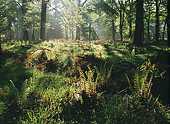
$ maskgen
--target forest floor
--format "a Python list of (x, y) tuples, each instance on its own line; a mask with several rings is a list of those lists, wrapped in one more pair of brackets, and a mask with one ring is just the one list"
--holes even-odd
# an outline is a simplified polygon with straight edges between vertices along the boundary
[(0, 56), (0, 123), (5, 124), (23, 123), (24, 124), (73, 124), (114, 124), (148, 124), (152, 123), (157, 124), (168, 124), (170, 121), (170, 113), (166, 103), (168, 103), (168, 76), (166, 72), (168, 66), (167, 59), (169, 49), (164, 46), (160, 47), (153, 45), (149, 45), (144, 48), (133, 48), (129, 43), (115, 43), (117, 44), (106, 43), (99, 41), (88, 42), (82, 41), (78, 42), (58, 40), (54, 41), (36, 43), (23, 41), (16, 41), (3, 44), (3, 52)]

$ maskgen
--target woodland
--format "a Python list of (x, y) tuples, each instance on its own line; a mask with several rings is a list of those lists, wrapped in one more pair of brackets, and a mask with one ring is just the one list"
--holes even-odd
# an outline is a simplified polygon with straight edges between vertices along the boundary
[(170, 0), (0, 0), (0, 124), (170, 124)]

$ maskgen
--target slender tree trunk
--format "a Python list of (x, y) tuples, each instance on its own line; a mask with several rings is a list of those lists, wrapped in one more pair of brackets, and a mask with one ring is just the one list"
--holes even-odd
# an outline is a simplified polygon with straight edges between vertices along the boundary
[(74, 30), (73, 32), (74, 29), (72, 27), (71, 32), (71, 37), (73, 41), (74, 39)]
[(168, 45), (170, 48), (170, 0), (168, 0), (167, 8), (168, 12), (167, 21), (167, 29), (168, 41)]
[(165, 40), (165, 35), (167, 22), (167, 18), (166, 18), (164, 23), (162, 35), (162, 40)]
[(78, 26), (76, 26), (76, 40), (80, 40), (80, 27)]
[[(111, 17), (112, 30), (112, 39), (113, 43), (117, 40), (115, 38), (116, 30), (115, 25), (114, 14), (113, 17)], [(114, 6), (114, 0), (110, 1), (112, 2), (112, 9)]]
[[(80, 25), (77, 25), (76, 28), (76, 40), (80, 40), (81, 35), (80, 31), (81, 33)], [(81, 2), (80, 0), (77, 0), (77, 5), (79, 10), (79, 14), (80, 14), (80, 10)]]
[[(170, 0), (167, 0), (168, 4), (167, 2), (167, 14), (168, 12), (167, 17), (167, 28), (168, 42), (168, 47), (170, 47)], [(169, 94), (168, 92), (169, 96), (168, 97), (170, 98), (170, 67), (168, 69), (169, 85), (169, 88), (168, 86), (169, 92)], [(170, 66), (170, 53), (169, 55), (169, 66)], [(168, 103), (170, 104), (170, 99), (169, 99)]]
[(119, 28), (121, 41), (123, 41), (123, 25), (124, 13), (122, 9), (120, 9), (120, 21)]
[(0, 36), (0, 38), (0, 56), (2, 53), (2, 46), (1, 41), (2, 43), (1, 38)]
[(132, 20), (133, 16), (133, 13), (132, 12), (133, 6), (132, 6), (133, 0), (132, 1), (130, 0), (129, 0), (130, 8), (130, 12), (128, 16), (128, 20), (129, 28), (129, 37), (131, 40), (132, 36), (132, 22), (133, 18)]
[(23, 31), (22, 39), (24, 40), (28, 40), (29, 39), (28, 34), (26, 21), (25, 21), (27, 10), (27, 2), (29, 1), (25, 0), (22, 0), (22, 33)]
[(129, 25), (129, 37), (131, 40), (132, 36), (132, 20), (130, 18)]
[(149, 42), (151, 40), (150, 33), (150, 25), (151, 13), (150, 7), (148, 7), (148, 13), (146, 21), (147, 21), (147, 38)]
[(8, 34), (8, 39), (11, 40), (13, 39), (12, 30), (12, 23), (9, 19), (9, 26), (8, 24), (9, 29)]
[(2, 55), (2, 42), (3, 40), (0, 34), (0, 55)]
[(149, 13), (148, 17), (149, 16), (147, 20), (147, 34), (148, 40), (152, 39), (150, 37), (150, 11)]
[(91, 41), (92, 30), (91, 27), (91, 23), (89, 23), (89, 39), (88, 37), (89, 41)]
[(47, 6), (47, 2), (44, 0), (42, 0), (41, 11), (41, 23), (40, 36), (41, 41), (42, 40), (46, 40), (46, 18)]
[(116, 34), (115, 27), (115, 23), (113, 17), (112, 20), (112, 39), (114, 43), (115, 41), (115, 32)]
[(29, 35), (27, 30), (26, 28), (23, 32), (23, 40), (29, 40)]
[(134, 45), (138, 46), (142, 46), (144, 42), (144, 0), (137, 0), (136, 3), (136, 15), (135, 28), (134, 43)]
[(35, 20), (33, 19), (32, 32), (31, 36), (31, 40), (33, 40), (34, 42), (35, 38), (35, 29), (34, 28), (35, 24)]
[(68, 28), (69, 27), (65, 26), (65, 37), (67, 41), (69, 39), (68, 32)]
[(155, 40), (158, 41), (160, 40), (160, 18), (159, 14), (160, 16), (159, 11), (159, 0), (155, 0), (156, 4), (156, 16), (155, 29)]
[(121, 41), (123, 41), (123, 30), (124, 22), (125, 10), (123, 1), (119, 1), (120, 9), (119, 10), (120, 16), (119, 14), (120, 18), (120, 22), (119, 26), (120, 34)]
[(150, 37), (150, 19), (148, 19), (147, 22), (147, 34), (148, 40), (152, 39)]
[(32, 37), (31, 35), (33, 42), (35, 39), (35, 30), (33, 26), (32, 35)]

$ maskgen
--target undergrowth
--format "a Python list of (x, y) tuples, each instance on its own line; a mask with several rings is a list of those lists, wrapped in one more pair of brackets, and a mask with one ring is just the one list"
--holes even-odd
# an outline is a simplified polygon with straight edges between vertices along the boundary
[(1, 63), (1, 68), (0, 72), (8, 74), (3, 77), (0, 77), (2, 83), (0, 85), (0, 122), (3, 123), (40, 124), (116, 124), (169, 124), (169, 109), (160, 102), (159, 96), (154, 96), (153, 93), (154, 92), (153, 87), (155, 84), (154, 80), (158, 78), (162, 78), (164, 75), (158, 64), (151, 60), (148, 55), (142, 54), (142, 50), (146, 53), (151, 51), (145, 49), (137, 50), (133, 48), (130, 48), (128, 44), (121, 44), (117, 43), (117, 45), (92, 43), (79, 43), (75, 42), (71, 43), (66, 42), (46, 42), (34, 44), (29, 42), (23, 42), (19, 41), (6, 44), (3, 44), (3, 48), (8, 52), (7, 60), (12, 60), (8, 62), (5, 57)]

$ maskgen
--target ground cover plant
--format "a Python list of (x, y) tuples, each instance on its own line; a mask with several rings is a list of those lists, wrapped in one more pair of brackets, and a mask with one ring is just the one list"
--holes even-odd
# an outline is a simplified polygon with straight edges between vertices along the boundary
[[(158, 50), (153, 48), (154, 53), (148, 57), (147, 51), (148, 53), (152, 49), (142, 49), (135, 54), (130, 50), (122, 48), (127, 46), (118, 43), (116, 47), (110, 44), (100, 43), (83, 43), (71, 42), (68, 46), (68, 41), (62, 42), (56, 42), (52, 41), (35, 44), (31, 43), (18, 44), (19, 41), (14, 44), (13, 43), (3, 44), (6, 57), (2, 58), (3, 68), (1, 67), (1, 113), (1, 122), (14, 123), (33, 123), (37, 124), (46, 123), (111, 123), (119, 124), (132, 123), (168, 123), (169, 115), (169, 109), (165, 106), (164, 101), (159, 98), (153, 87), (165, 79), (165, 73), (160, 65), (154, 62), (154, 59), (157, 54)], [(164, 47), (159, 49), (164, 52)], [(63, 46), (61, 47), (54, 47), (56, 46)]]
[(0, 124), (170, 124), (170, 24), (170, 0), (0, 0)]

